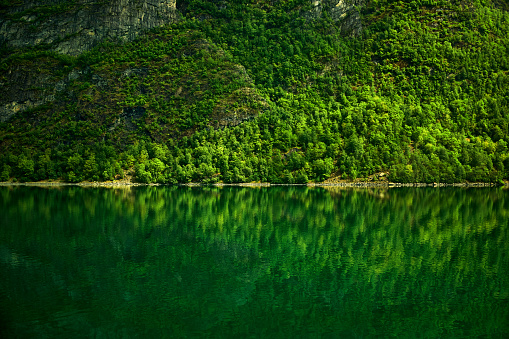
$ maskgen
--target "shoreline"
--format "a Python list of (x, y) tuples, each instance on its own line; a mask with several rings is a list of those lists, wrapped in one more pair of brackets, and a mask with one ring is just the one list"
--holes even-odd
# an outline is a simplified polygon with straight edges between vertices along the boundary
[(509, 181), (504, 181), (504, 184), (488, 183), (481, 182), (477, 183), (463, 182), (465, 183), (397, 183), (385, 181), (383, 182), (337, 182), (329, 183), (325, 182), (321, 183), (293, 184), (254, 183), (220, 183), (208, 184), (196, 183), (174, 184), (162, 184), (154, 183), (148, 184), (125, 181), (91, 182), (68, 183), (64, 182), (50, 182), (42, 181), (40, 182), (0, 182), (0, 186), (20, 186), (43, 187), (75, 186), (82, 187), (100, 187), (117, 188), (143, 186), (173, 186), (196, 187), (224, 187), (228, 186), (235, 187), (261, 187), (284, 186), (321, 187), (369, 188), (377, 188), (420, 187), (432, 187), (437, 188), (448, 187), (471, 188), (479, 188), (496, 187), (509, 188)]

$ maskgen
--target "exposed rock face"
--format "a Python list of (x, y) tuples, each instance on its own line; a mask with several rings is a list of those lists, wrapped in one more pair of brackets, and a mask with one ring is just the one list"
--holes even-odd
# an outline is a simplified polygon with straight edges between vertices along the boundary
[(328, 12), (332, 19), (341, 23), (341, 29), (343, 34), (351, 36), (358, 36), (362, 30), (362, 24), (360, 15), (358, 8), (366, 3), (367, 0), (312, 0), (314, 7), (312, 15), (319, 18), (324, 12)]
[[(116, 41), (131, 41), (147, 30), (177, 21), (180, 16), (176, 9), (176, 0), (78, 0), (74, 1), (58, 0), (26, 0), (22, 5), (10, 7), (8, 11), (0, 16), (0, 47), (28, 47), (40, 45), (46, 45), (56, 52), (75, 56), (89, 50), (103, 40), (108, 39)], [(65, 88), (69, 81), (76, 77), (75, 71), (60, 80), (37, 71), (37, 65), (30, 64), (10, 70), (0, 78), (0, 122), (4, 122), (17, 113), (55, 100), (55, 96)]]
[[(67, 89), (70, 82), (90, 73), (90, 69), (80, 70), (73, 70), (65, 76), (56, 77), (31, 71), (37, 65), (30, 64), (22, 66), (9, 70), (6, 75), (9, 85), (7, 86), (0, 82), (0, 122), (4, 122), (8, 120), (17, 113), (22, 112), (46, 104), (54, 102), (58, 95), (62, 93)], [(95, 85), (101, 87), (107, 86), (104, 80), (96, 75), (92, 75), (90, 82)], [(0, 80), (4, 80), (3, 76)]]
[(149, 29), (177, 21), (179, 17), (176, 7), (176, 0), (113, 0), (109, 1), (87, 0), (77, 0), (71, 5), (69, 1), (59, 0), (35, 0), (26, 1), (23, 5), (12, 7), (7, 15), (0, 19), (0, 46), (6, 44), (13, 47), (24, 47), (44, 44), (48, 44), (57, 52), (70, 55), (78, 55), (90, 49), (100, 41), (106, 39), (129, 41), (134, 39), (141, 33)]
[(18, 69), (9, 70), (5, 76), (9, 79), (8, 86), (0, 86), (0, 95), (0, 122), (7, 121), (10, 117), (19, 112), (22, 112), (30, 108), (35, 107), (54, 100), (55, 96), (55, 89), (50, 88), (56, 83), (49, 75), (41, 74), (36, 74), (23, 67), (16, 68)]

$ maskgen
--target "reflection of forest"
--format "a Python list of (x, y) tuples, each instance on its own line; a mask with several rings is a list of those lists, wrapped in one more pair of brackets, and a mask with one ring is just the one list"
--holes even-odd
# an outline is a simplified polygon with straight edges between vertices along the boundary
[[(1, 187), (0, 192), (0, 225), (0, 266), (12, 273), (0, 286), (2, 294), (9, 290), (7, 302), (12, 317), (49, 317), (61, 327), (62, 323), (49, 315), (72, 305), (92, 310), (88, 316), (78, 311), (81, 320), (70, 326), (97, 328), (107, 334), (116, 331), (113, 322), (119, 322), (129, 336), (142, 330), (151, 335), (171, 332), (176, 336), (207, 334), (218, 336), (246, 334), (284, 336), (292, 334), (360, 336), (396, 336), (406, 332), (410, 337), (471, 336), (497, 337), (508, 333), (509, 305), (509, 192), (498, 189), (354, 189), (292, 187), (252, 188), (226, 187), (221, 188), (159, 187), (112, 189), (67, 187), (59, 189)], [(37, 298), (51, 299), (56, 296), (46, 309), (27, 314), (22, 310)], [(32, 289), (18, 282), (21, 276), (31, 277), (45, 288)], [(38, 325), (31, 329), (51, 335), (51, 329)]]

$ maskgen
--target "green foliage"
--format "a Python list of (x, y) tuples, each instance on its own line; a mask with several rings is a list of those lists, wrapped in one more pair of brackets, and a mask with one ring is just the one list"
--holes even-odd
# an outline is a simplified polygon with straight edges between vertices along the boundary
[(390, 180), (402, 182), (452, 182), (475, 181), (498, 182), (509, 177), (509, 13), (501, 9), (479, 1), (467, 8), (461, 2), (429, 1), (404, 2), (384, 0), (369, 2), (361, 11), (364, 30), (360, 37), (344, 38), (338, 23), (325, 16), (321, 19), (306, 19), (302, 12), (309, 9), (309, 1), (278, 1), (271, 6), (253, 2), (228, 2), (227, 6), (212, 2), (188, 1), (184, 20), (177, 24), (156, 29), (133, 42), (120, 45), (108, 41), (75, 59), (44, 51), (24, 51), (7, 54), (2, 60), (3, 68), (41, 67), (41, 72), (66, 77), (73, 68), (80, 72), (52, 106), (43, 106), (16, 116), (0, 127), (0, 146), (20, 158), (19, 145), (28, 147), (31, 152), (23, 152), (22, 162), (3, 160), (0, 165), (10, 166), (4, 175), (22, 180), (36, 180), (61, 177), (71, 180), (111, 180), (130, 172), (140, 182), (247, 182), (301, 183), (324, 180), (332, 176), (351, 180), (368, 177), (380, 172), (390, 172)]

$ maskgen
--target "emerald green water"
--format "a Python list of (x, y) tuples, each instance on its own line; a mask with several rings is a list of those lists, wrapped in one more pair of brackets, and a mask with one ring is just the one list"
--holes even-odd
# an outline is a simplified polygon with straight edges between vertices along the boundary
[(296, 187), (242, 188), (137, 187), (122, 189), (66, 187), (58, 188), (0, 187), (0, 338), (182, 338), (187, 337), (234, 338), (509, 338), (509, 191), (498, 189), (423, 189), (357, 190)]

